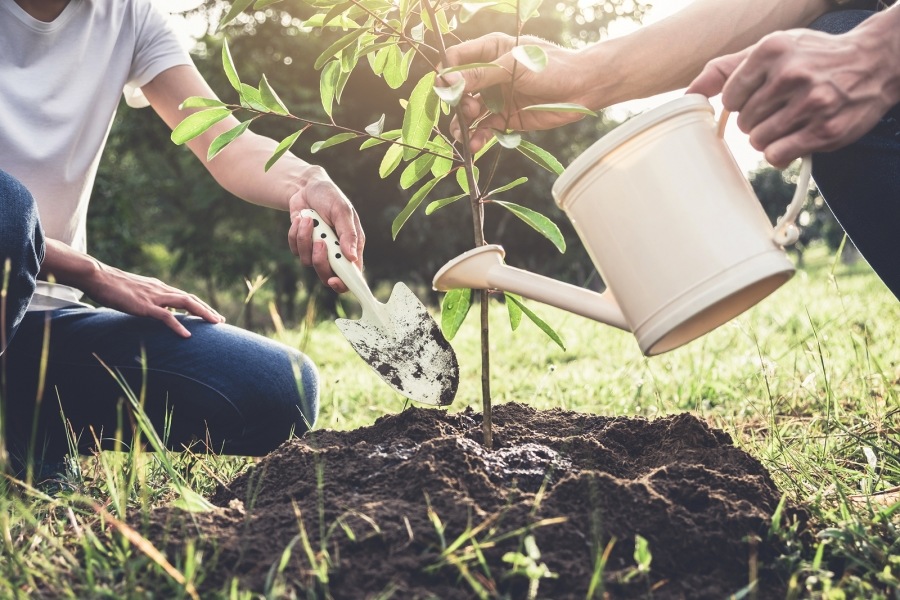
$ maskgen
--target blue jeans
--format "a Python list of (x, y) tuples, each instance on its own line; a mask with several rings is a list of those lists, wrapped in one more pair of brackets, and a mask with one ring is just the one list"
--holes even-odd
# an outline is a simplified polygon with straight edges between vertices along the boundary
[[(813, 154), (813, 177), (827, 204), (856, 247), (895, 296), (900, 299), (900, 200), (900, 105), (893, 107), (870, 132), (853, 144), (832, 152)], [(829, 13), (815, 21), (810, 28), (834, 34), (848, 31), (874, 13), (869, 11), (848, 10)]]
[[(12, 258), (15, 282), (8, 300), (17, 315), (7, 323), (8, 335), (14, 335), (0, 361), (4, 415), (0, 414), (10, 454), (21, 461), (32, 444), (37, 457), (48, 463), (62, 458), (68, 451), (65, 420), (77, 438), (77, 451), (84, 453), (97, 449), (92, 430), (100, 440), (99, 449), (116, 447), (117, 428), (122, 428), (121, 443), (130, 444), (133, 417), (123, 384), (144, 402), (144, 411), (169, 448), (178, 450), (197, 441), (196, 450), (239, 455), (265, 455), (291, 436), (311, 428), (318, 414), (318, 372), (309, 358), (294, 349), (264, 337), (224, 324), (211, 324), (195, 317), (178, 317), (193, 335), (184, 340), (156, 319), (136, 317), (112, 310), (78, 307), (24, 313), (34, 289), (42, 243), (32, 196), (1, 171), (0, 208), (0, 250)], [(45, 378), (41, 386), (40, 375), (45, 330), (49, 332)], [(34, 422), (37, 426), (37, 438), (30, 436)], [(120, 375), (121, 384), (108, 369)]]
[(6, 286), (6, 302), (0, 297), (0, 355), (4, 351), (24, 316), (34, 290), (36, 280), (44, 254), (44, 241), (36, 205), (30, 193), (19, 181), (0, 170), (0, 292)]

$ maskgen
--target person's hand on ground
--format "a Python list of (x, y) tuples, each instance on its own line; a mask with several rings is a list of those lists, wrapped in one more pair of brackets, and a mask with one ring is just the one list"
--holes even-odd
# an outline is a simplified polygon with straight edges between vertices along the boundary
[(292, 252), (307, 266), (312, 266), (322, 281), (340, 294), (349, 289), (334, 273), (330, 266), (325, 245), (321, 240), (313, 240), (312, 235), (313, 226), (311, 219), (300, 217), (300, 210), (307, 208), (313, 209), (332, 227), (339, 239), (343, 255), (362, 270), (365, 237), (358, 214), (352, 204), (322, 168), (317, 166), (309, 166), (310, 173), (300, 190), (290, 200), (291, 224), (288, 235), (288, 241)]
[(782, 169), (794, 159), (812, 152), (834, 150), (851, 143), (870, 130), (887, 111), (900, 100), (900, 38), (897, 34), (875, 35), (865, 31), (866, 23), (841, 36), (805, 30), (793, 30), (771, 34), (744, 51), (721, 57), (710, 62), (688, 88), (686, 93), (700, 93), (710, 97), (722, 92), (723, 108), (738, 114), (737, 123), (741, 130), (749, 134), (752, 147), (764, 152), (767, 162)]
[[(547, 67), (539, 73), (535, 73), (516, 61), (512, 54), (517, 38), (501, 33), (493, 33), (447, 48), (447, 66), (494, 62), (498, 67), (481, 67), (449, 73), (443, 76), (443, 84), (450, 86), (461, 78), (465, 79), (465, 92), (459, 107), (466, 121), (470, 124), (487, 114), (470, 134), (470, 148), (474, 151), (481, 149), (491, 138), (495, 129), (532, 130), (549, 129), (578, 120), (584, 115), (570, 112), (522, 111), (523, 107), (540, 104), (570, 102), (591, 108), (589, 96), (589, 79), (576, 51), (565, 49), (544, 40), (530, 36), (519, 37), (519, 45), (537, 45), (544, 49), (548, 57)], [(504, 113), (490, 115), (479, 92), (499, 85), (504, 99)], [(454, 119), (450, 127), (451, 134), (457, 139), (461, 139), (459, 121)]]

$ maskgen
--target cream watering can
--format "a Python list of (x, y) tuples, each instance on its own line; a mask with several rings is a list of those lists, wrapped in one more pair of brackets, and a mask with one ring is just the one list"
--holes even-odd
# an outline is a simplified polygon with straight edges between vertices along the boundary
[(634, 333), (642, 352), (649, 356), (669, 351), (700, 337), (752, 307), (791, 278), (796, 270), (783, 249), (797, 240), (799, 233), (794, 223), (806, 198), (811, 169), (811, 157), (803, 158), (794, 198), (774, 229), (749, 184), (722, 138), (727, 112), (716, 121), (713, 108), (703, 95), (689, 94), (631, 119), (592, 145), (566, 169), (551, 189), (556, 203), (567, 215), (608, 288), (601, 294), (505, 265), (503, 247), (489, 244), (464, 253), (440, 268), (432, 283), (439, 292), (457, 288), (504, 290)]

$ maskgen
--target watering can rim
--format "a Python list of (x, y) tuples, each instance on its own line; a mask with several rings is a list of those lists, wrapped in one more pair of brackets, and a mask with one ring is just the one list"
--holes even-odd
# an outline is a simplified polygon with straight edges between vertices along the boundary
[(630, 119), (603, 136), (577, 157), (561, 174), (552, 187), (551, 194), (559, 207), (565, 210), (563, 199), (568, 191), (586, 172), (594, 167), (599, 160), (626, 141), (653, 127), (663, 121), (685, 112), (701, 110), (714, 114), (714, 110), (707, 97), (700, 94), (688, 94), (658, 106)]

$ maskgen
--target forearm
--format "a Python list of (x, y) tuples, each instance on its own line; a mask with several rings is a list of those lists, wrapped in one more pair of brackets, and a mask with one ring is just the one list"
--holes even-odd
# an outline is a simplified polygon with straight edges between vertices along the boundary
[(277, 147), (277, 142), (269, 138), (248, 131), (230, 144), (211, 161), (206, 160), (206, 148), (209, 144), (199, 139), (200, 149), (197, 153), (211, 174), (222, 187), (231, 193), (251, 203), (287, 211), (289, 199), (306, 187), (311, 180), (325, 176), (324, 171), (321, 167), (309, 164), (289, 152), (284, 154), (267, 172), (265, 166)]
[(58, 283), (84, 289), (85, 282), (96, 275), (103, 267), (101, 263), (92, 257), (76, 250), (64, 243), (53, 239), (45, 239), (45, 255), (38, 278), (45, 281), (52, 279)]
[[(288, 152), (266, 173), (264, 166), (277, 147), (277, 142), (269, 138), (247, 131), (227, 146), (211, 161), (207, 161), (208, 149), (217, 136), (240, 124), (234, 116), (230, 116), (186, 144), (206, 167), (219, 184), (228, 191), (251, 203), (288, 211), (289, 200), (312, 180), (326, 178), (321, 167), (312, 166)], [(179, 106), (187, 97), (194, 96), (213, 98), (217, 97), (193, 66), (178, 66), (165, 71), (141, 89), (153, 107), (164, 121), (173, 129), (188, 115), (196, 110), (180, 110)]]
[(585, 79), (594, 85), (588, 96), (592, 99), (591, 108), (597, 109), (628, 100), (646, 97), (687, 86), (710, 59), (744, 49), (771, 32), (805, 26), (834, 7), (828, 0), (696, 0), (679, 12), (658, 22), (641, 28), (631, 34), (591, 46), (581, 52), (585, 55), (582, 62), (592, 73)]

